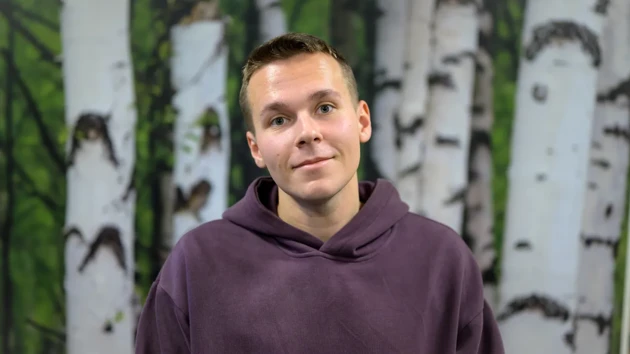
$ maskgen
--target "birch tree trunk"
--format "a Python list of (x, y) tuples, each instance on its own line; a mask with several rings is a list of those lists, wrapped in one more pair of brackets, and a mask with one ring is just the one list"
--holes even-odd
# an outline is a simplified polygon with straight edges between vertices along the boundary
[(609, 354), (610, 344), (610, 337), (614, 300), (614, 280), (616, 255), (625, 212), (626, 186), (629, 154), (630, 112), (628, 103), (630, 98), (630, 3), (626, 0), (612, 0), (608, 8), (607, 17), (602, 36), (602, 65), (599, 73), (597, 87), (597, 96), (588, 169), (588, 183), (580, 237), (578, 280), (578, 305), (574, 320), (574, 335), (575, 353), (584, 354)]
[(494, 268), (497, 257), (495, 249), (494, 222), (494, 211), (492, 189), (493, 166), (492, 157), (491, 134), (494, 119), (493, 86), (494, 73), (490, 47), (493, 23), (493, 18), (485, 4), (479, 13), (479, 27), (478, 48), (476, 56), (476, 73), (471, 126), (472, 132), (470, 144), (469, 169), (469, 185), (466, 191), (465, 227), (463, 233), (464, 238), (472, 251), (482, 272), (485, 297), (492, 308), (496, 308), (496, 291), (497, 281)]
[(572, 352), (571, 319), (577, 307), (578, 252), (581, 244), (580, 225), (584, 204), (588, 161), (595, 101), (598, 68), (601, 60), (599, 37), (602, 30), (603, 16), (595, 10), (595, 1), (591, 0), (530, 0), (527, 4), (523, 34), (524, 54), (520, 64), (510, 166), (508, 173), (509, 186), (505, 227), (502, 272), (498, 318), (507, 353), (549, 353), (560, 354)]
[(436, 0), (409, 0), (408, 7), (408, 18), (405, 49), (404, 78), (402, 84), (402, 101), (399, 109), (394, 117), (396, 152), (396, 168), (397, 186), (403, 199), (414, 213), (420, 213), (421, 181), (421, 170), (424, 156), (425, 144), (423, 126), (425, 122), (428, 96), (428, 75), (430, 67), (430, 54), (431, 22)]
[(445, 224), (461, 234), (463, 219), (465, 193), (467, 185), (468, 165), (468, 157), (471, 121), (471, 106), (473, 94), (475, 65), (478, 37), (478, 27), (477, 4), (468, 0), (438, 0), (435, 16), (435, 41), (432, 53), (432, 71), (429, 82), (430, 90), (428, 113), (428, 120), (426, 156), (422, 171), (422, 197), (421, 214)]
[(65, 282), (67, 314), (66, 330), (67, 353), (72, 354), (95, 353), (132, 353), (135, 323), (133, 308), (134, 294), (134, 221), (136, 196), (133, 186), (133, 173), (135, 162), (135, 135), (136, 113), (129, 39), (129, 2), (125, 0), (114, 0), (106, 2), (91, 0), (67, 0), (62, 3), (61, 18), (61, 32), (63, 52), (63, 76), (65, 91), (66, 123), (70, 134), (66, 146), (68, 159), (65, 240)]
[(174, 244), (188, 231), (204, 222), (219, 219), (228, 204), (228, 188), (230, 168), (230, 129), (226, 98), (227, 68), (228, 48), (225, 41), (225, 21), (220, 17), (218, 0), (195, 3), (189, 16), (184, 17), (172, 30), (171, 37), (173, 49), (172, 60), (172, 81), (175, 92), (173, 104), (177, 112), (174, 130), (175, 156), (173, 177), (176, 189), (176, 205), (174, 210), (173, 239)]
[(285, 14), (283, 10), (281, 0), (256, 0), (256, 5), (258, 9), (259, 17), (259, 26), (260, 36), (259, 38), (261, 42), (265, 42), (275, 37), (283, 34), (287, 32), (287, 22)]
[(373, 159), (381, 177), (388, 179), (392, 182), (396, 182), (396, 154), (394, 123), (394, 116), (401, 101), (401, 91), (406, 40), (405, 41), (408, 5), (408, 0), (377, 0), (377, 4), (380, 15), (376, 20), (375, 70), (374, 75), (375, 86), (374, 105), (372, 116), (373, 134), (370, 146)]

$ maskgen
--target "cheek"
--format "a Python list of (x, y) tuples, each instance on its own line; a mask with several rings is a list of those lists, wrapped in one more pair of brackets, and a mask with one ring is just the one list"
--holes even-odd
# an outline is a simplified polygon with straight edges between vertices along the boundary
[(281, 166), (286, 158), (286, 153), (283, 152), (287, 150), (279, 139), (270, 139), (265, 142), (264, 149), (261, 149), (261, 155), (268, 167), (272, 167)]
[(334, 127), (334, 133), (342, 139), (346, 141), (353, 139), (358, 133), (358, 127), (357, 122), (352, 118), (344, 119), (342, 123)]

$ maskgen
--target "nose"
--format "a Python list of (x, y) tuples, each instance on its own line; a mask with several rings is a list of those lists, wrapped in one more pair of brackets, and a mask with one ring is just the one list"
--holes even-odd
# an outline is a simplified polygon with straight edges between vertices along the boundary
[(322, 140), (322, 136), (319, 125), (311, 116), (305, 116), (300, 117), (299, 122), (299, 127), (300, 131), (297, 137), (296, 143), (297, 147), (302, 146), (316, 142), (320, 142)]

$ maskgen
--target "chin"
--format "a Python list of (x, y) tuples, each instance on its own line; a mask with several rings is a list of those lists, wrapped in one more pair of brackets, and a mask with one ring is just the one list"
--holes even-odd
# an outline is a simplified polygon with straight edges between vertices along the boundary
[(308, 202), (321, 203), (328, 201), (340, 192), (346, 186), (347, 181), (338, 177), (329, 176), (327, 177), (321, 177), (308, 180), (295, 181), (295, 183), (292, 183), (291, 193), (294, 198)]

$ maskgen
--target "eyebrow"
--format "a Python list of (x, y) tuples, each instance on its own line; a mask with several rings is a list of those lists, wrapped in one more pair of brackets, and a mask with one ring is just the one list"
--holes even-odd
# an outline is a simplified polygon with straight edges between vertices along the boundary
[[(333, 97), (338, 99), (342, 98), (341, 97), (340, 93), (332, 89), (324, 89), (313, 92), (309, 95), (308, 100), (313, 101), (321, 100), (328, 97)], [(261, 111), (260, 116), (264, 116), (270, 112), (274, 112), (283, 110), (287, 110), (289, 106), (283, 102), (278, 101), (265, 105)]]

